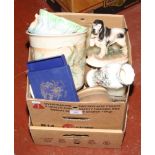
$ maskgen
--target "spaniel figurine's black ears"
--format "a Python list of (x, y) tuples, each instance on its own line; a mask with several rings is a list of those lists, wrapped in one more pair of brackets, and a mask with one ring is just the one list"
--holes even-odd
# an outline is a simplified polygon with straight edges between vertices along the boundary
[(98, 35), (99, 39), (99, 40), (103, 40), (104, 36), (104, 22), (102, 20), (96, 19), (93, 23), (92, 30), (92, 34), (97, 35)]
[(99, 39), (100, 41), (104, 39), (104, 28), (103, 26), (100, 30), (99, 35)]

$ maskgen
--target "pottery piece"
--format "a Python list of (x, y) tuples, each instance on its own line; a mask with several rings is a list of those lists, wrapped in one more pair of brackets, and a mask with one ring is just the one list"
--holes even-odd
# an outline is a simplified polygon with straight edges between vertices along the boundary
[[(100, 48), (100, 53), (95, 56), (100, 59), (104, 58), (104, 56), (108, 55), (108, 47), (112, 45), (113, 44), (117, 43), (118, 44), (122, 47), (126, 47), (126, 36), (125, 36), (128, 29), (124, 28), (110, 28), (106, 27), (103, 21), (104, 20), (97, 19), (96, 18), (92, 24), (92, 28), (90, 38), (90, 47), (96, 46)], [(124, 50), (122, 50), (122, 54), (126, 56), (127, 56), (127, 52)]]
[[(101, 50), (99, 47), (95, 46), (87, 48), (86, 53), (87, 51), (87, 56), (86, 63), (91, 66), (94, 67), (99, 68), (103, 67), (108, 64), (113, 63), (118, 63), (123, 64), (127, 62), (128, 62), (127, 50), (127, 46), (122, 47), (122, 46), (117, 43), (115, 43), (108, 46), (108, 50), (107, 55), (105, 55), (102, 59), (98, 58), (98, 56)], [(125, 53), (127, 54), (122, 54)]]
[[(87, 29), (86, 29), (81, 26), (74, 23), (71, 29), (76, 29), (77, 31), (76, 33), (72, 33), (68, 34), (67, 33), (63, 34), (53, 34), (55, 35), (49, 34), (44, 34), (46, 35), (40, 34), (34, 34), (27, 31), (27, 33), (29, 36), (30, 45), (32, 50), (32, 59), (35, 60), (51, 57), (60, 55), (64, 54), (67, 62), (69, 64), (72, 74), (76, 90), (78, 90), (83, 86), (84, 82), (84, 76), (86, 60), (86, 53), (85, 49), (86, 43)], [(48, 20), (50, 18), (58, 20), (60, 18), (59, 25), (60, 27), (60, 21), (62, 20), (70, 23), (67, 25), (71, 25), (73, 23), (70, 21), (66, 20), (59, 17), (55, 17), (55, 15), (51, 14), (50, 13), (50, 17), (46, 19)], [(47, 10), (46, 12), (44, 9), (43, 14), (47, 14)], [(32, 30), (32, 26), (36, 23), (34, 22), (31, 27)], [(38, 16), (35, 17), (38, 18)]]
[(129, 64), (123, 64), (113, 63), (108, 65), (107, 65), (100, 69), (92, 69), (87, 73), (86, 78), (86, 79), (88, 86), (93, 87), (98, 85), (102, 86), (106, 88), (117, 89), (121, 88), (125, 85), (126, 86), (132, 84), (134, 80), (135, 74), (133, 69), (131, 65)]
[[(95, 55), (93, 55), (89, 56), (86, 60), (86, 63), (90, 66), (98, 68), (101, 68), (105, 66), (106, 65), (113, 63), (123, 64), (128, 62), (128, 57), (122, 54), (117, 54), (119, 55), (106, 56), (102, 59), (97, 58)], [(97, 51), (96, 48), (95, 50)]]
[(80, 101), (85, 102), (100, 102), (104, 103), (106, 102), (110, 102), (112, 101), (108, 94), (107, 93), (106, 89), (102, 87), (96, 86), (98, 87), (89, 87), (85, 89), (79, 91), (78, 94)]
[[(122, 88), (113, 89), (111, 88), (107, 88), (107, 92), (112, 99), (112, 96), (119, 97), (126, 96), (125, 95), (127, 90), (127, 86), (123, 86)], [(119, 99), (120, 99), (121, 98), (119, 98)]]

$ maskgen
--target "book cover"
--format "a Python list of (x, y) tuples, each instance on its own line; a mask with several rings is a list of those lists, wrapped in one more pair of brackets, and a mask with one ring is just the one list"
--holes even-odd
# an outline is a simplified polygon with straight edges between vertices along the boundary
[(28, 69), (29, 71), (33, 71), (42, 70), (50, 68), (63, 67), (61, 66), (67, 65), (67, 63), (64, 55), (59, 55), (61, 56), (57, 56), (43, 59), (29, 61), (27, 64)]
[[(64, 63), (67, 63), (63, 61), (62, 60), (62, 65), (60, 62), (61, 60), (56, 60), (52, 58), (50, 58), (50, 63), (48, 59), (44, 60), (47, 62), (39, 61), (31, 63), (28, 63), (28, 68), (30, 68), (29, 73), (28, 71), (28, 76), (31, 87), (35, 98), (45, 99), (49, 100), (68, 101), (74, 102), (75, 101), (79, 101), (75, 87), (70, 69), (70, 67)], [(64, 59), (64, 56), (56, 57), (56, 59)], [(53, 61), (55, 62), (54, 65), (50, 65), (52, 64), (51, 61)], [(58, 61), (60, 65), (56, 65), (55, 63)], [(39, 67), (36, 65), (39, 64)]]

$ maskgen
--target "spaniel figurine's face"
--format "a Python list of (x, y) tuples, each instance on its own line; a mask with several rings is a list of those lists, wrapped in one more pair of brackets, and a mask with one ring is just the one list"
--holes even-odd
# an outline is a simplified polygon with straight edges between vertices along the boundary
[(104, 27), (103, 21), (101, 20), (95, 20), (92, 25), (92, 33), (93, 35), (97, 35), (101, 32)]

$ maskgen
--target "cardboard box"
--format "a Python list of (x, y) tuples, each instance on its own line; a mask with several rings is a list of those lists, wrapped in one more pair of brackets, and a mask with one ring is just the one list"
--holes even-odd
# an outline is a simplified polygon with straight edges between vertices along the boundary
[(116, 13), (130, 6), (139, 2), (141, 1), (139, 0), (51, 0), (47, 0), (47, 2), (55, 11), (56, 12), (62, 11), (69, 12), (88, 12), (105, 13)]
[(122, 6), (125, 2), (126, 1), (128, 0), (104, 0), (103, 3), (103, 7), (116, 6)]
[(103, 6), (103, 0), (55, 0), (63, 9), (63, 11), (72, 12), (88, 12), (92, 11), (92, 10), (97, 8)]
[(135, 4), (140, 2), (140, 0), (104, 0), (103, 2), (103, 6), (98, 8), (94, 10), (94, 13), (109, 13), (114, 14)]
[(122, 130), (102, 129), (87, 129), (71, 128), (51, 127), (46, 127), (34, 126), (30, 123), (29, 122), (29, 127), (31, 135), (35, 144), (46, 145), (50, 145), (62, 147), (67, 146), (86, 147), (90, 147), (112, 148), (120, 148), (123, 141), (124, 136), (125, 132), (126, 124), (126, 120), (124, 123), (124, 126)]
[[(86, 102), (68, 102), (56, 101), (52, 101), (41, 99), (34, 99), (30, 96), (30, 92), (27, 84), (27, 94), (26, 96), (27, 104), (32, 122), (34, 126), (57, 127), (61, 127), (84, 128), (88, 128), (93, 129), (91, 128), (100, 129), (115, 129), (122, 130), (123, 128), (125, 117), (127, 110), (127, 104), (129, 91), (129, 87), (128, 89), (125, 100), (114, 102), (105, 103), (96, 101), (97, 102), (92, 103)], [(127, 27), (126, 24), (125, 20), (123, 15), (106, 15), (79, 13), (57, 13), (57, 15), (62, 16), (78, 23), (85, 26), (90, 26), (95, 19), (100, 19), (104, 20), (106, 26), (111, 27)], [(129, 63), (131, 63), (131, 47), (128, 32), (127, 35), (127, 46), (129, 54)]]

